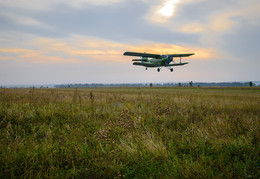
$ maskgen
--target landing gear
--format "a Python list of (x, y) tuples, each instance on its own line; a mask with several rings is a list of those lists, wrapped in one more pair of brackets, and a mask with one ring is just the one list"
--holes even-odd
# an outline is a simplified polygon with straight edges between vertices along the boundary
[(173, 67), (172, 69), (169, 65), (168, 68), (172, 73), (173, 71)]
[[(169, 67), (167, 68), (172, 72), (173, 72), (173, 68)], [(162, 67), (158, 67), (157, 70), (159, 73)]]

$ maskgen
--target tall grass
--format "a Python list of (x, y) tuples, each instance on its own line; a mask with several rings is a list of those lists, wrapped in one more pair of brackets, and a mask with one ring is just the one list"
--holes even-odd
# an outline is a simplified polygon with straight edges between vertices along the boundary
[(207, 89), (201, 88), (101, 88), (97, 89), (0, 89), (0, 178), (26, 177), (53, 178), (60, 177), (123, 178), (147, 178), (198, 177), (252, 177), (259, 178), (260, 124), (259, 120), (260, 114), (260, 89), (236, 88)]

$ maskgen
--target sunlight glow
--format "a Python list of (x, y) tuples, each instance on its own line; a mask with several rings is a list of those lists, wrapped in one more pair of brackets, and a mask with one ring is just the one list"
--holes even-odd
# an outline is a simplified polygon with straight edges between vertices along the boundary
[(174, 14), (174, 10), (176, 5), (179, 1), (180, 0), (170, 0), (166, 2), (163, 7), (159, 9), (158, 13), (166, 17), (170, 17)]

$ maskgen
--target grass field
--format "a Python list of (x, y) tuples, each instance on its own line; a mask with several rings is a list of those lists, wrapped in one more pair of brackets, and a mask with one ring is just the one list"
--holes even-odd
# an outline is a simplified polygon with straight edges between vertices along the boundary
[(80, 178), (84, 177), (89, 178), (180, 178), (184, 177), (235, 178), (247, 177), (260, 178), (260, 88), (98, 88), (96, 89), (0, 89), (0, 178), (28, 177), (35, 178), (61, 178), (65, 177)]

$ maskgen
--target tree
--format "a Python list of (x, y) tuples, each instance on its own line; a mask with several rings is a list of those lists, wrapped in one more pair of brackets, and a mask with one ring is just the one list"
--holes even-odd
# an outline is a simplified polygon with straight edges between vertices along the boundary
[(249, 83), (250, 88), (251, 87), (253, 86), (253, 82), (251, 80)]
[(152, 83), (150, 83), (150, 87), (152, 87)]
[(193, 85), (193, 82), (191, 82), (193, 81), (189, 82), (190, 87), (194, 86)]

